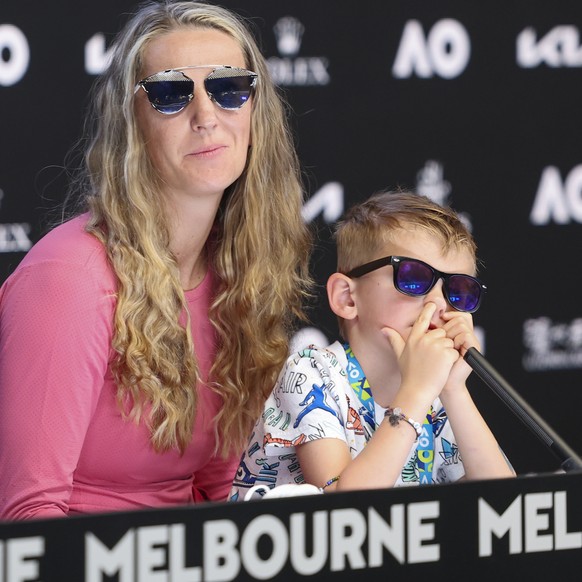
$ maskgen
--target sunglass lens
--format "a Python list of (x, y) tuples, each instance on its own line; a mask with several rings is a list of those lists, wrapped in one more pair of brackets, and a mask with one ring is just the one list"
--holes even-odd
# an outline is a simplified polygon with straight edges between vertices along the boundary
[(433, 283), (434, 275), (430, 269), (425, 265), (419, 262), (413, 261), (401, 261), (398, 266), (396, 282), (398, 289), (402, 292), (409, 295), (424, 295), (429, 291)]
[(217, 70), (205, 80), (205, 85), (206, 89), (216, 103), (223, 109), (237, 109), (243, 106), (249, 99), (256, 77), (245, 71), (243, 74), (237, 75), (229, 71), (228, 76), (224, 76), (224, 70)]
[(448, 281), (448, 297), (449, 301), (454, 308), (460, 311), (472, 312), (478, 307), (481, 294), (481, 287), (477, 281), (470, 277), (462, 275), (452, 275)]
[(156, 110), (165, 114), (172, 114), (180, 111), (191, 101), (193, 94), (193, 81), (179, 72), (170, 71), (156, 74), (148, 78), (143, 84), (148, 96), (149, 100)]

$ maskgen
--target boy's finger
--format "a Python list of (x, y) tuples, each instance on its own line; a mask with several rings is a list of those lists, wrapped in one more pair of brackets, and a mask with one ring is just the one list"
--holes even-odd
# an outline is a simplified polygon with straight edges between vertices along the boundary
[(382, 329), (382, 333), (384, 334), (393, 350), (398, 359), (400, 357), (405, 347), (405, 343), (403, 339), (397, 331), (390, 328), (386, 327)]
[(413, 326), (411, 331), (411, 335), (418, 335), (425, 334), (429, 330), (431, 319), (437, 308), (436, 304), (432, 302), (428, 302), (423, 308), (419, 316)]

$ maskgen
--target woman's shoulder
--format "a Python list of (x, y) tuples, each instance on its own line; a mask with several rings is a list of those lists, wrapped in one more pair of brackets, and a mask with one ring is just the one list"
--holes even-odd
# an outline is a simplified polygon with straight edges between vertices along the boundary
[(23, 260), (23, 265), (34, 261), (53, 260), (61, 260), (71, 262), (85, 262), (91, 257), (95, 258), (99, 256), (105, 257), (105, 250), (101, 242), (94, 236), (85, 230), (88, 219), (88, 214), (81, 214), (53, 228), (46, 234), (32, 247)]
[(85, 230), (89, 215), (83, 214), (69, 220), (55, 227), (34, 244), (9, 279), (19, 278), (26, 273), (27, 279), (37, 273), (45, 280), (49, 277), (55, 280), (59, 280), (61, 285), (75, 277), (75, 273), (81, 276), (89, 275), (93, 281), (98, 281), (100, 286), (114, 289), (116, 279), (107, 258), (104, 246), (95, 236)]

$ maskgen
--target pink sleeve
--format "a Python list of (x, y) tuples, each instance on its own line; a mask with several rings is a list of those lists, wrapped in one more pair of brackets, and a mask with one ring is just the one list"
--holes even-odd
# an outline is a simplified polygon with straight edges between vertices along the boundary
[(98, 399), (109, 362), (114, 298), (110, 284), (111, 276), (98, 268), (50, 260), (19, 269), (5, 284), (0, 293), (0, 519), (24, 519), (34, 517), (61, 517), (67, 514), (73, 477), (86, 432)]

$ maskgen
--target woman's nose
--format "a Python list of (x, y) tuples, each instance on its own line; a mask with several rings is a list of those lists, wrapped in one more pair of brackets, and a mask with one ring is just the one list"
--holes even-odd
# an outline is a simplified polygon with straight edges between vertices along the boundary
[(216, 125), (217, 121), (216, 110), (217, 106), (206, 91), (203, 82), (195, 83), (194, 97), (189, 106), (191, 118), (191, 122), (193, 129), (208, 129)]

